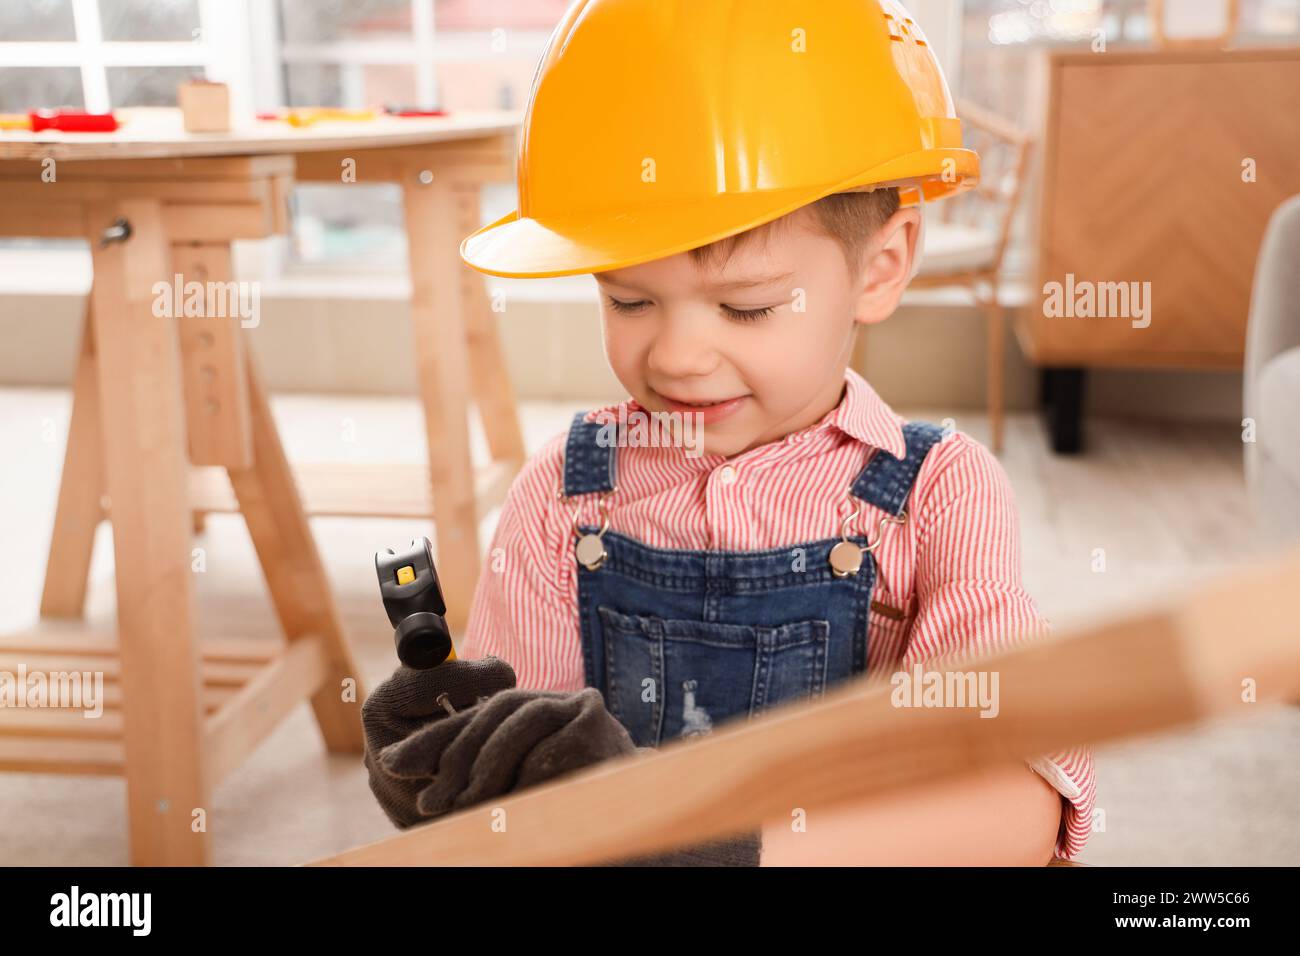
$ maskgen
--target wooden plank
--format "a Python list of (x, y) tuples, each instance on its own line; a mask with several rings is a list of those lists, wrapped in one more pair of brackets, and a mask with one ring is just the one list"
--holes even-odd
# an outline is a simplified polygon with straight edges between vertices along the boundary
[(74, 377), (70, 422), (40, 609), (42, 616), (58, 618), (80, 618), (83, 614), (96, 529), (104, 516), (102, 502), (106, 489), (104, 473), (98, 388), (93, 339), (93, 321), (89, 313), (92, 301), (88, 298), (81, 348)]
[[(425, 169), (438, 178), (446, 177), (461, 183), (474, 184), (514, 179), (513, 139), (505, 136), (494, 136), (489, 138), (394, 148), (350, 149), (334, 151), (298, 153), (295, 177), (300, 181), (340, 182), (345, 167), (352, 170), (358, 182), (404, 182), (418, 177)], [(476, 221), (474, 230), (482, 224)]]
[(218, 711), (208, 717), (205, 729), (205, 758), (209, 784), (214, 787), (230, 773), (303, 700), (314, 696), (328, 678), (330, 669), (320, 638), (313, 635), (304, 635), (291, 642), (280, 656), (266, 666)]
[(41, 652), (25, 652), (20, 654), (9, 652), (0, 652), (0, 670), (16, 671), (20, 666), (31, 672), (57, 673), (62, 672), (89, 672), (102, 674), (105, 680), (116, 681), (121, 680), (121, 664), (118, 657), (90, 656), (82, 656), (55, 650)]
[[(239, 692), (240, 688), (223, 686), (205, 686), (201, 693), (201, 701), (205, 714), (212, 714), (222, 707)], [(106, 711), (116, 711), (122, 709), (122, 698), (121, 685), (115, 682), (105, 682), (103, 697), (103, 705)]]
[[(121, 181), (106, 177), (92, 180), (70, 179), (61, 175), (55, 182), (44, 182), (39, 179), (16, 179), (0, 177), (0, 204), (49, 201), (73, 203), (128, 198), (153, 198), (166, 201), (193, 202), (199, 189), (194, 181), (178, 180), (165, 181), (137, 180)], [(201, 198), (206, 202), (216, 203), (231, 202), (266, 202), (271, 192), (271, 179), (242, 179), (228, 181), (204, 182), (201, 187)]]
[(124, 749), (121, 741), (55, 740), (0, 736), (0, 772), (37, 773), (59, 773), (79, 775), (120, 775), (124, 768)]
[(263, 238), (274, 234), (274, 221), (269, 204), (262, 202), (244, 203), (169, 203), (163, 207), (163, 218), (166, 230), (172, 241), (211, 243), (241, 239)]
[[(100, 673), (106, 681), (121, 681), (124, 673), (122, 663), (118, 657), (82, 656), (62, 652), (26, 653), (18, 654), (0, 651), (0, 669), (15, 671), (20, 665), (30, 672), (57, 673), (61, 672)], [(266, 663), (204, 660), (202, 664), (202, 680), (205, 685), (218, 686), (241, 686), (255, 676)]]
[(209, 662), (205, 661), (202, 666), (202, 682), (204, 686), (242, 687), (253, 679), (270, 664), (231, 663), (225, 662)]
[(83, 711), (65, 708), (18, 708), (6, 707), (0, 709), (0, 737), (10, 737), (117, 740), (121, 740), (123, 728), (122, 714), (118, 711), (105, 708), (99, 716), (88, 716)]
[[(242, 685), (206, 685), (202, 688), (201, 699), (205, 714), (212, 714), (225, 705), (240, 692)], [(115, 678), (110, 678), (106, 676), (102, 690), (102, 705), (106, 713), (122, 710), (122, 690), (120, 682)]]
[[(318, 862), (333, 865), (568, 865), (623, 858), (698, 843), (788, 819), (792, 807), (850, 805), (1065, 748), (1169, 730), (1212, 718), (1247, 717), (1265, 705), (1300, 700), (1300, 645), (1296, 645), (1293, 595), (1300, 586), (1300, 548), (1172, 596), (1124, 616), (994, 656), (949, 664), (942, 671), (984, 671), (999, 674), (998, 718), (985, 720), (974, 707), (896, 707), (893, 687), (859, 680), (842, 685), (816, 702), (792, 706), (697, 737), (669, 743), (653, 754), (625, 758), (505, 799), (497, 800)], [(1258, 702), (1245, 700), (1245, 681), (1253, 681)]]
[[(299, 463), (292, 468), (305, 511), (310, 516), (344, 516), (430, 518), (433, 514), (429, 467), (422, 465), (355, 463)], [(195, 510), (202, 513), (236, 513), (240, 508), (225, 474), (211, 469), (195, 469), (191, 475), (191, 495)], [(500, 461), (478, 468), (473, 479), (478, 514), (485, 514), (502, 503), (517, 470), (512, 462)]]
[[(191, 190), (195, 181), (202, 182), (205, 192), (210, 186), (220, 192), (229, 184), (253, 181), (276, 176), (293, 176), (294, 162), (290, 155), (252, 155), (139, 158), (116, 152), (111, 159), (61, 159), (54, 168), (55, 183), (90, 183), (114, 181), (126, 184), (157, 180), (167, 184), (188, 181)], [(0, 179), (19, 181), (39, 180), (45, 167), (42, 159), (0, 161)], [(81, 145), (95, 145), (83, 134), (79, 134)], [(71, 152), (94, 154), (96, 150), (75, 149)]]
[(262, 640), (242, 638), (223, 638), (221, 639), (206, 639), (200, 642), (200, 651), (204, 661), (223, 661), (231, 663), (265, 663), (275, 658), (281, 651), (283, 645)]
[[(197, 641), (193, 630), (194, 612), (181, 373), (176, 327), (172, 321), (161, 321), (152, 314), (153, 285), (168, 274), (169, 242), (161, 203), (153, 200), (125, 200), (88, 206), (87, 223), (95, 276), (92, 293), (107, 485), (111, 497), (126, 735), (125, 744), (132, 861), (137, 864), (206, 864), (210, 858), (209, 836), (191, 830), (191, 810), (209, 806), (202, 774), (202, 719)], [(103, 229), (121, 217), (132, 223), (132, 235), (127, 241), (100, 245)]]
[(4, 215), (0, 217), (0, 237), (43, 238), (84, 238), (86, 233), (83, 205), (78, 202), (46, 202), (28, 201), (7, 203), (4, 207)]
[[(116, 634), (89, 629), (54, 627), (46, 625), (35, 630), (0, 636), (0, 653), (12, 658), (25, 654), (68, 655), (79, 657), (118, 656), (119, 646)], [(204, 638), (199, 645), (200, 656), (206, 661), (264, 663), (276, 657), (282, 646), (277, 642), (246, 638)]]
[(234, 686), (205, 686), (202, 692), (202, 699), (206, 714), (211, 714), (223, 707), (240, 692), (240, 687)]
[[(172, 280), (167, 283), (174, 296), (184, 296), (187, 283), (196, 282), (203, 291), (204, 316), (177, 318), (180, 338), (190, 463), (195, 465), (246, 468), (252, 464), (253, 455), (248, 394), (240, 339), (244, 320), (240, 310), (252, 304), (243, 300), (234, 281), (229, 242), (211, 243), (174, 243), (171, 248)], [(227, 294), (208, 297), (208, 283), (218, 283)], [(183, 301), (173, 304), (179, 309)], [(210, 309), (217, 314), (205, 314)]]

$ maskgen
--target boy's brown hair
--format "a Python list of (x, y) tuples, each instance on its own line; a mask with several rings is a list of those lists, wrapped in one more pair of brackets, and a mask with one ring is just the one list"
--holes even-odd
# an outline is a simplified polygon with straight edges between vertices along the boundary
[(836, 193), (825, 197), (780, 218), (735, 235), (690, 250), (691, 259), (699, 267), (725, 265), (737, 249), (756, 238), (767, 239), (774, 228), (788, 228), (790, 221), (797, 215), (809, 209), (816, 227), (840, 244), (851, 271), (856, 269), (870, 240), (900, 207), (899, 193), (895, 186), (866, 192)]

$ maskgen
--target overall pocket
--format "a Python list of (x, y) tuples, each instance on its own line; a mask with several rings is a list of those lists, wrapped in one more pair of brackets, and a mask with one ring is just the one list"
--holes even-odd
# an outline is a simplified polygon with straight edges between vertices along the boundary
[(605, 658), (606, 697), (610, 711), (627, 729), (638, 746), (654, 746), (677, 737), (707, 733), (728, 719), (754, 715), (779, 704), (820, 695), (826, 686), (830, 621), (813, 619), (766, 627), (661, 618), (653, 615), (629, 615), (607, 606), (597, 607)]

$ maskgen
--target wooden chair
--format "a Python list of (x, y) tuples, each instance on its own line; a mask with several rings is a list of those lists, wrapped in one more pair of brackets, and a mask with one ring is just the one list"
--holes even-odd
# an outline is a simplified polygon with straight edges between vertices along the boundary
[[(957, 777), (970, 771), (1079, 745), (1171, 730), (1203, 720), (1251, 714), (1259, 708), (1300, 699), (1300, 647), (1295, 640), (1295, 594), (1300, 586), (1299, 548), (1126, 615), (954, 668), (996, 669), (1000, 684), (998, 719), (982, 719), (969, 708), (894, 708), (890, 688), (859, 680), (843, 685), (819, 701), (788, 707), (703, 737), (670, 743), (655, 753), (611, 762), (538, 788), (470, 809), (324, 860), (325, 865), (573, 865), (636, 856), (715, 839), (788, 817), (792, 807), (814, 805), (821, 809), (863, 802)], [(1258, 696), (1243, 693), (1248, 680)]]
[(998, 303), (998, 286), (1003, 260), (1024, 185), (1033, 140), (1008, 121), (970, 102), (959, 102), (957, 110), (966, 132), (967, 144), (981, 155), (981, 181), (974, 189), (940, 203), (938, 217), (926, 223), (924, 253), (918, 275), (911, 282), (912, 289), (965, 286), (985, 314), (987, 331), (986, 386), (992, 450), (1001, 451), (1003, 436), (1006, 323), (1005, 311)]

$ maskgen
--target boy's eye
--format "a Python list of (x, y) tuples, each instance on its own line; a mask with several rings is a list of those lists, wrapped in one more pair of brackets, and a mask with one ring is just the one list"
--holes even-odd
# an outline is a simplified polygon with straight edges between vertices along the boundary
[[(728, 317), (739, 322), (755, 322), (765, 318), (774, 311), (776, 307), (767, 307), (756, 309), (739, 309), (725, 305), (720, 306)], [(648, 300), (623, 301), (606, 294), (606, 299), (610, 307), (616, 312), (623, 314), (638, 314), (651, 304)]]
[(612, 309), (617, 312), (624, 314), (631, 314), (639, 312), (650, 303), (645, 300), (639, 300), (630, 302), (626, 302), (616, 299), (612, 296), (606, 295), (606, 299)]
[(767, 317), (775, 310), (775, 307), (767, 307), (756, 309), (737, 309), (723, 304), (722, 308), (729, 317), (737, 321), (744, 322), (755, 322)]

